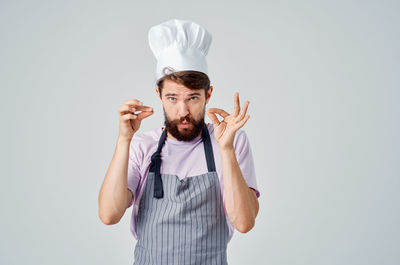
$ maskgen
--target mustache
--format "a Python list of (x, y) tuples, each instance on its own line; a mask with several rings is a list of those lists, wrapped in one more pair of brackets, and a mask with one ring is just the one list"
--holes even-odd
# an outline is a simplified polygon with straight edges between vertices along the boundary
[(173, 119), (173, 123), (177, 124), (185, 121), (190, 123), (194, 123), (195, 121), (193, 118), (189, 117), (182, 117), (182, 118), (174, 120)]

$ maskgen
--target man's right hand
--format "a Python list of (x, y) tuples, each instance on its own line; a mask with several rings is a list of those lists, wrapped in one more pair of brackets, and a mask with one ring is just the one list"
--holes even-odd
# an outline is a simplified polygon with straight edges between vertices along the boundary
[[(141, 121), (154, 113), (153, 108), (148, 106), (144, 106), (142, 102), (136, 99), (126, 100), (122, 105), (118, 107), (118, 112), (120, 121), (119, 130), (119, 138), (124, 139), (131, 140), (134, 134), (138, 131), (140, 127)], [(138, 113), (134, 113), (137, 111), (142, 111)]]

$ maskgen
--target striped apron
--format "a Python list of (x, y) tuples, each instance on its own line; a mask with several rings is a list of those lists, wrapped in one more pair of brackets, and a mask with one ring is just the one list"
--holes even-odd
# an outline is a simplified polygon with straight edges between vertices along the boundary
[(204, 124), (202, 135), (208, 172), (200, 175), (186, 177), (180, 181), (177, 175), (169, 174), (160, 174), (161, 158), (160, 153), (166, 137), (165, 128), (159, 140), (157, 151), (153, 154), (150, 168), (145, 185), (145, 189), (140, 202), (136, 221), (138, 238), (134, 253), (134, 265), (159, 265), (163, 264), (176, 265), (200, 265), (204, 264), (227, 265), (227, 246), (229, 231), (226, 220), (218, 176), (216, 170), (210, 136), (206, 125)]

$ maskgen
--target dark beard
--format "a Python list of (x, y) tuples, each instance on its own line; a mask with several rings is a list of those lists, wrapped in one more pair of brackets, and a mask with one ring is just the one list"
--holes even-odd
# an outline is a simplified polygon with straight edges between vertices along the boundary
[[(205, 124), (204, 119), (205, 111), (205, 107), (204, 109), (202, 117), (199, 121), (197, 121), (188, 116), (181, 118), (178, 120), (170, 120), (168, 119), (164, 109), (163, 107), (165, 121), (164, 122), (165, 127), (167, 131), (168, 132), (179, 141), (191, 141), (195, 139), (201, 133), (203, 128)], [(187, 128), (183, 128), (183, 133), (180, 132), (178, 128), (178, 123), (185, 121), (189, 122), (193, 125), (193, 129)]]

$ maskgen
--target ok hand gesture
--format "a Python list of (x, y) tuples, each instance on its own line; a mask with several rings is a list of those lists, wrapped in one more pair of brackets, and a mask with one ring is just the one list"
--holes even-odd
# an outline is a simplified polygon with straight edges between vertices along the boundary
[[(238, 91), (234, 96), (234, 108), (231, 115), (224, 110), (217, 108), (211, 108), (207, 109), (207, 115), (211, 120), (214, 126), (214, 134), (220, 148), (233, 148), (233, 144), (234, 138), (236, 131), (240, 129), (247, 121), (250, 117), (250, 115), (246, 115), (247, 109), (250, 101), (246, 101), (242, 109), (240, 108), (239, 97)], [(221, 123), (215, 114), (219, 114), (223, 119)]]

